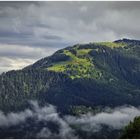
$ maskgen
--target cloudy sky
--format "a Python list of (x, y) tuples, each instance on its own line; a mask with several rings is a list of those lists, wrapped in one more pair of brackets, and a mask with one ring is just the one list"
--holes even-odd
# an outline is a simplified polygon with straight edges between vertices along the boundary
[(43, 57), (50, 55), (58, 49), (78, 43), (84, 43), (98, 41), (111, 41), (122, 38), (127, 38), (140, 39), (140, 27), (139, 29), (140, 21), (140, 2), (138, 1), (136, 2), (0, 2), (0, 72), (7, 71), (13, 69), (18, 69), (30, 64)]

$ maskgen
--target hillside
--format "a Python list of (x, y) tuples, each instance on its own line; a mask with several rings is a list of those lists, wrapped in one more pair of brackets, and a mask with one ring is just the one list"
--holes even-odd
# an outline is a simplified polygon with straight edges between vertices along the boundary
[(127, 104), (138, 106), (140, 97), (140, 41), (134, 40), (123, 39), (112, 42), (104, 42), (84, 44), (79, 44), (69, 47), (63, 49), (56, 52), (51, 56), (44, 58), (29, 66), (21, 70), (15, 71), (10, 71), (6, 73), (1, 74), (0, 79), (0, 107), (3, 111), (18, 110), (22, 109), (28, 106), (28, 99), (37, 99), (41, 104), (50, 103), (57, 106), (61, 111), (68, 112), (73, 108), (80, 106), (90, 107), (105, 106), (117, 106)]
[(136, 117), (133, 122), (130, 122), (125, 128), (122, 134), (121, 138), (124, 139), (139, 139), (140, 137), (140, 117)]

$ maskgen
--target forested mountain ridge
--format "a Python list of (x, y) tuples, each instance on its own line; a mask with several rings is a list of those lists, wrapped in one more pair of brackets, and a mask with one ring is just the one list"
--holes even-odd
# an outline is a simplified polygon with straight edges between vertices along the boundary
[(47, 103), (47, 102), (55, 105), (62, 110), (69, 110), (73, 106), (79, 106), (79, 105), (95, 107), (96, 106), (117, 106), (121, 105), (128, 104), (136, 106), (139, 105), (140, 93), (140, 41), (134, 40), (123, 39), (112, 42), (104, 42), (84, 44), (79, 44), (69, 47), (63, 49), (56, 52), (51, 56), (44, 58), (29, 66), (21, 70), (15, 71), (11, 71), (4, 73), (0, 75), (0, 109), (5, 111), (23, 109), (27, 104), (27, 100), (31, 99), (35, 99), (39, 101), (43, 104)]
[(125, 127), (121, 137), (123, 139), (139, 139), (140, 137), (140, 117), (135, 117), (133, 121), (132, 123), (132, 121)]

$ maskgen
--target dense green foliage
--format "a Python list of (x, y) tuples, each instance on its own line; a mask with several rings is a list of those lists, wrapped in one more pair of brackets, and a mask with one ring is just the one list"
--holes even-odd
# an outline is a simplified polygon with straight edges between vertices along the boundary
[(5, 111), (21, 109), (28, 105), (27, 100), (31, 99), (35, 99), (39, 100), (43, 104), (48, 102), (57, 106), (62, 111), (69, 111), (71, 106), (83, 106), (87, 107), (104, 106), (114, 106), (128, 104), (135, 105), (135, 106), (139, 105), (140, 93), (140, 41), (123, 39), (113, 42), (92, 43), (88, 44), (79, 45), (79, 44), (72, 47), (68, 47), (64, 49), (58, 51), (51, 56), (44, 58), (29, 66), (21, 70), (17, 71), (11, 71), (4, 73), (0, 75), (0, 109)]
[(91, 112), (94, 114), (101, 112), (103, 108), (99, 107), (101, 106), (95, 107), (87, 107), (82, 105), (80, 106), (74, 106), (70, 107), (71, 112), (72, 114), (77, 116), (83, 114), (85, 114)]
[(27, 104), (26, 101), (30, 99), (38, 99), (39, 97), (39, 93), (41, 92), (45, 92), (50, 89), (49, 88), (54, 86), (59, 83), (60, 85), (58, 86), (61, 86), (61, 83), (63, 83), (68, 79), (65, 75), (61, 73), (57, 73), (34, 69), (30, 69), (30, 70), (11, 71), (1, 75), (0, 78), (0, 108), (4, 110), (16, 110), (19, 106)]
[(121, 138), (128, 139), (140, 139), (140, 117), (136, 117), (133, 122), (130, 122), (128, 126), (126, 126), (123, 133)]

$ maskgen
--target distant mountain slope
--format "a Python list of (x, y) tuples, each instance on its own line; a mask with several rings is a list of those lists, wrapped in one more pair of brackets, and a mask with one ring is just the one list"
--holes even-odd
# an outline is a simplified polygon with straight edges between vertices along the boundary
[(56, 52), (51, 56), (42, 59), (31, 65), (27, 67), (22, 70), (16, 71), (12, 71), (5, 73), (0, 76), (0, 109), (7, 111), (14, 109), (15, 110), (24, 108), (27, 104), (27, 99), (38, 99), (43, 105), (47, 102), (51, 103), (57, 106), (62, 110), (67, 111), (73, 106), (81, 105), (94, 107), (97, 106), (115, 106), (127, 104), (135, 105), (135, 106), (139, 105), (140, 95), (140, 41), (134, 40), (123, 39), (112, 42), (104, 42), (84, 44), (80, 45), (80, 44), (65, 48)]

